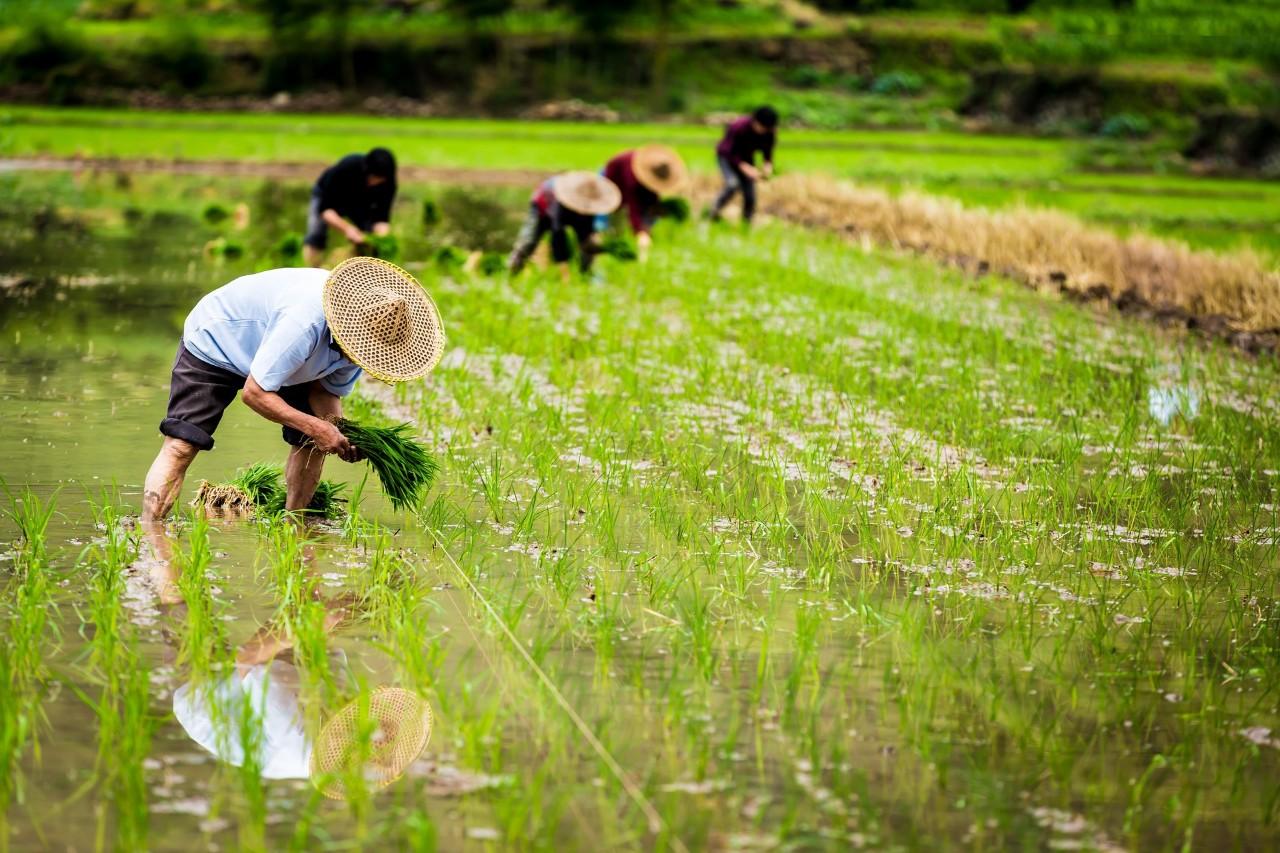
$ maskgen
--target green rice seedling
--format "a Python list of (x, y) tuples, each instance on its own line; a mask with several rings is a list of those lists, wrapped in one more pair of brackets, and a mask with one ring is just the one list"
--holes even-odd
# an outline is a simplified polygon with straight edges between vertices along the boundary
[(202, 217), (205, 222), (210, 225), (218, 225), (222, 223), (230, 217), (230, 212), (222, 205), (216, 202), (211, 202), (204, 207), (202, 213)]
[(275, 255), (281, 260), (286, 262), (293, 261), (301, 257), (303, 242), (303, 237), (295, 231), (286, 234), (278, 240), (274, 248)]
[(398, 239), (395, 235), (389, 234), (385, 235), (367, 234), (365, 242), (360, 246), (361, 254), (366, 254), (373, 257), (393, 261), (398, 259), (400, 254), (400, 244)]
[(0, 682), (4, 687), (0, 700), (0, 848), (7, 849), (9, 836), (9, 807), (15, 799), (21, 803), (25, 794), (24, 782), (19, 765), (28, 748), (32, 749), (38, 763), (40, 755), (39, 729), (44, 720), (43, 694), (49, 675), (46, 644), (57, 629), (51, 624), (53, 589), (48, 567), (47, 527), (56, 509), (54, 500), (42, 501), (29, 489), (15, 495), (5, 488), (10, 505), (4, 512), (19, 530), (13, 562), (13, 575), (3, 589), (11, 604), (4, 643), (0, 643)]
[(601, 252), (621, 261), (635, 261), (638, 257), (638, 249), (634, 240), (628, 236), (622, 235), (614, 235), (605, 239), (601, 246)]
[(502, 253), (490, 251), (482, 254), (477, 265), (477, 271), (484, 276), (498, 276), (504, 273), (507, 267), (507, 262), (506, 258)]
[(376, 471), (384, 491), (397, 511), (418, 506), (425, 491), (430, 487), (439, 467), (424, 445), (411, 438), (412, 426), (405, 422), (392, 427), (369, 426), (343, 419), (337, 422), (337, 426)]
[(682, 197), (671, 197), (660, 201), (661, 216), (677, 223), (682, 223), (689, 220), (691, 213), (691, 207), (689, 201)]
[(443, 246), (436, 250), (432, 260), (437, 270), (443, 274), (454, 273), (461, 269), (466, 261), (467, 255), (466, 251), (454, 246)]
[[(204, 480), (191, 504), (211, 509), (229, 511), (256, 511), (267, 516), (277, 515), (284, 511), (287, 498), (287, 490), (283, 480), (283, 470), (280, 466), (263, 463), (256, 463), (238, 471), (234, 478), (227, 484), (211, 484)], [(321, 479), (305, 512), (327, 518), (333, 518), (340, 514), (345, 484)]]
[(227, 646), (224, 623), (221, 618), (220, 608), (214, 598), (212, 581), (208, 574), (213, 555), (210, 547), (208, 520), (197, 512), (192, 518), (187, 548), (178, 550), (174, 558), (179, 568), (177, 585), (186, 607), (186, 612), (179, 646), (178, 661), (189, 668), (196, 683), (206, 681), (215, 671)]
[[(94, 582), (89, 607), (94, 626), (89, 661), (103, 685), (96, 702), (86, 699), (98, 717), (98, 761), (96, 770), (101, 788), (109, 795), (116, 844), (129, 850), (146, 847), (149, 820), (148, 811), (149, 790), (145, 777), (145, 760), (150, 752), (152, 732), (156, 722), (150, 711), (150, 670), (138, 651), (137, 628), (129, 623), (123, 603), (125, 589), (124, 573), (138, 552), (137, 542), (126, 530), (110, 495), (93, 507), (94, 516), (104, 535), (102, 542), (85, 549)], [(99, 817), (99, 846), (105, 847), (106, 809), (103, 801)]]
[(238, 471), (230, 484), (245, 494), (253, 506), (271, 513), (283, 508), (285, 501), (285, 489), (283, 483), (283, 472), (281, 466), (262, 463), (256, 463)]
[(472, 466), (480, 486), (483, 497), (495, 522), (501, 522), (503, 517), (503, 511), (506, 495), (506, 487), (503, 471), (503, 460), (501, 454), (495, 452), (490, 454), (484, 463), (474, 462)]
[(256, 702), (246, 694), (230, 708), (222, 709), (232, 717), (225, 721), (227, 734), (238, 739), (242, 759), (232, 772), (239, 784), (237, 806), (239, 811), (237, 823), (238, 841), (240, 848), (250, 850), (266, 850), (266, 823), (268, 814), (267, 787), (262, 775), (261, 748), (264, 732), (261, 719), (256, 709)]

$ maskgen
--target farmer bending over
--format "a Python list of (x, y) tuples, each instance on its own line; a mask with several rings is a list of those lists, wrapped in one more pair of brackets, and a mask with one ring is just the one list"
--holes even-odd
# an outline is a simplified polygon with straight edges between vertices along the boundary
[(350, 259), (331, 271), (301, 268), (278, 269), (241, 277), (203, 297), (186, 319), (172, 374), (167, 415), (160, 425), (164, 444), (146, 476), (142, 520), (147, 523), (165, 518), (179, 495), (186, 471), (199, 451), (214, 448), (213, 435), (225, 411), (242, 389), (244, 403), (267, 420), (283, 425), (283, 439), (292, 446), (285, 468), (288, 511), (306, 508), (320, 479), (326, 454), (335, 454), (347, 462), (357, 461), (360, 454), (329, 419), (342, 416), (341, 398), (350, 392), (363, 369), (382, 381), (398, 382), (426, 375), (440, 359), (444, 341), (441, 320), (431, 299), (411, 275), (390, 263), (363, 257)]
[(562, 277), (568, 281), (571, 252), (568, 233), (571, 229), (577, 237), (580, 270), (586, 273), (600, 250), (600, 241), (595, 232), (595, 216), (606, 216), (616, 210), (621, 200), (620, 190), (608, 179), (592, 172), (576, 171), (554, 176), (544, 181), (532, 195), (528, 213), (509, 259), (509, 272), (514, 275), (521, 270), (545, 234), (550, 233), (552, 259), (560, 266)]
[[(718, 220), (722, 209), (738, 191), (742, 193), (742, 218), (744, 223), (750, 223), (755, 210), (756, 200), (755, 181), (771, 177), (773, 170), (773, 150), (776, 142), (777, 113), (771, 106), (762, 106), (748, 116), (743, 116), (729, 124), (716, 149), (718, 164), (724, 180), (724, 187), (717, 197), (710, 212), (712, 220)], [(762, 164), (759, 168), (754, 163), (756, 151), (762, 154)]]
[(366, 241), (366, 232), (371, 230), (376, 235), (388, 234), (391, 209), (397, 189), (395, 158), (389, 150), (378, 147), (365, 154), (353, 154), (346, 156), (324, 171), (313, 187), (308, 216), (307, 232), (304, 242), (304, 260), (309, 267), (320, 266), (328, 240), (328, 229), (332, 227), (342, 232), (352, 245), (358, 247)]
[[(651, 243), (650, 230), (661, 212), (661, 199), (676, 195), (685, 187), (687, 170), (683, 161), (675, 151), (667, 146), (652, 144), (632, 150), (625, 151), (608, 161), (601, 173), (619, 188), (631, 228), (636, 236), (639, 260), (646, 261)], [(597, 226), (601, 231), (606, 223), (604, 217), (598, 217)]]

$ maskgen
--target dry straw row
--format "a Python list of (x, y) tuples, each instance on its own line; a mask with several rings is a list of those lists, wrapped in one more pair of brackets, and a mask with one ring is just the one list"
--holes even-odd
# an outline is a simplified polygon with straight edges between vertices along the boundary
[(1193, 250), (1181, 243), (1141, 235), (1121, 236), (1059, 212), (1018, 207), (1004, 210), (969, 208), (954, 200), (910, 192), (898, 196), (821, 176), (792, 175), (776, 179), (766, 192), (769, 213), (805, 225), (823, 227), (917, 252), (979, 272), (989, 269), (1027, 283), (1115, 301), (1138, 299), (1157, 309), (1176, 309), (1192, 317), (1221, 316), (1232, 329), (1256, 332), (1280, 329), (1280, 275), (1255, 253), (1247, 251), (1220, 254)]

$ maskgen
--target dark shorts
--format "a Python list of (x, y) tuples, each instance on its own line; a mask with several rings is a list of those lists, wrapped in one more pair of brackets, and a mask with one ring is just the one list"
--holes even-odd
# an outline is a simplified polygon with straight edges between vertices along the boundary
[[(225, 411), (245, 384), (245, 377), (206, 362), (191, 354), (180, 341), (172, 372), (169, 403), (165, 419), (159, 424), (162, 435), (183, 440), (202, 450), (211, 450), (214, 446), (213, 435)], [(313, 414), (309, 401), (311, 388), (307, 385), (284, 386), (277, 392), (289, 405), (308, 414)], [(289, 445), (303, 446), (308, 436), (288, 426), (282, 428), (282, 436)]]
[(328, 224), (323, 220), (321, 206), (321, 200), (319, 195), (313, 194), (308, 209), (307, 228), (304, 240), (305, 245), (322, 250), (327, 247)]

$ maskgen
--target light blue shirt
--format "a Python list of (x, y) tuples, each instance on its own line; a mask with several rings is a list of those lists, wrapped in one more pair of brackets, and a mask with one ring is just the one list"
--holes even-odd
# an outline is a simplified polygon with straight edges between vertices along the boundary
[(186, 318), (183, 339), (185, 348), (199, 359), (242, 376), (252, 376), (263, 390), (274, 392), (285, 386), (300, 385), (319, 379), (323, 388), (340, 397), (349, 394), (361, 372), (335, 345), (323, 311), (322, 292), (329, 273), (324, 269), (284, 268), (243, 276), (205, 295)]

